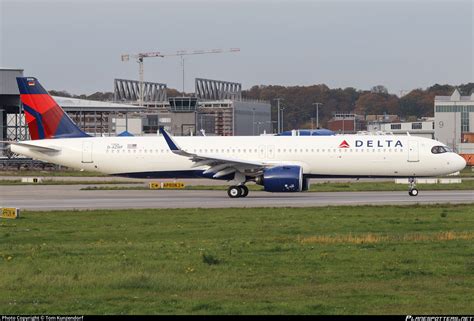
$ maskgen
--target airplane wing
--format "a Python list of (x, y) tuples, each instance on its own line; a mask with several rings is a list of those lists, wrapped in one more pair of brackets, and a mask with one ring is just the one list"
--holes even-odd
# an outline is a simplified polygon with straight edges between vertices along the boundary
[(218, 155), (202, 155), (185, 151), (181, 149), (163, 127), (159, 127), (159, 131), (164, 137), (171, 151), (175, 154), (189, 158), (194, 163), (193, 167), (208, 166), (210, 167), (202, 173), (205, 174), (214, 174), (212, 178), (218, 178), (237, 172), (247, 175), (252, 176), (259, 174), (264, 168), (273, 166), (273, 165), (258, 161), (244, 160), (236, 158), (229, 158)]
[(0, 141), (0, 143), (2, 143), (19, 146), (21, 147), (25, 147), (32, 150), (45, 153), (53, 153), (61, 151), (61, 149), (53, 147), (48, 147), (42, 146), (26, 143), (21, 142), (5, 141)]

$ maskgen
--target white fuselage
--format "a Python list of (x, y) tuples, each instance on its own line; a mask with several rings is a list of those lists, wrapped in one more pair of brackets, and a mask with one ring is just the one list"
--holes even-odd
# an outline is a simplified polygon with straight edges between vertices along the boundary
[[(200, 155), (215, 156), (278, 164), (292, 164), (302, 166), (304, 176), (377, 177), (411, 177), (444, 175), (461, 170), (465, 165), (464, 160), (457, 154), (450, 152), (439, 154), (432, 154), (431, 148), (442, 144), (434, 140), (419, 137), (386, 135), (338, 135), (334, 136), (256, 136), (214, 137), (210, 136), (182, 137), (173, 137), (183, 150)], [(62, 165), (73, 168), (100, 172), (108, 174), (138, 177), (173, 178), (190, 177), (205, 170), (208, 166), (193, 167), (193, 162), (186, 157), (172, 153), (163, 137), (97, 137), (37, 140), (24, 143), (59, 149), (57, 153), (46, 153), (20, 146), (11, 145), (13, 152), (48, 162)]]

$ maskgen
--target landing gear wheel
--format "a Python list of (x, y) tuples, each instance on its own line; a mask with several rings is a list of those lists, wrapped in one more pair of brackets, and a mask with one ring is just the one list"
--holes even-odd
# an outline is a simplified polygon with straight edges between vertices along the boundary
[(241, 188), (242, 192), (241, 197), (245, 197), (249, 194), (249, 190), (247, 186), (243, 185), (238, 186)]
[(242, 193), (242, 188), (239, 186), (230, 186), (227, 191), (229, 197), (232, 198), (237, 198), (241, 197)]
[(409, 195), (412, 196), (417, 196), (418, 194), (418, 190), (415, 188), (409, 190)]
[(409, 180), (409, 192), (408, 192), (410, 196), (417, 196), (418, 194), (418, 189), (416, 189), (415, 179), (414, 177), (410, 177)]

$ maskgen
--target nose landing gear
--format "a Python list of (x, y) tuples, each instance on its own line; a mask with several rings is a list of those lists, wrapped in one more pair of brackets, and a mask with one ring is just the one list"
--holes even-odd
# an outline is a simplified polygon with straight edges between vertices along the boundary
[(418, 194), (419, 193), (417, 188), (416, 187), (415, 181), (414, 177), (410, 177), (409, 180), (409, 189), (408, 194), (411, 196), (417, 196)]

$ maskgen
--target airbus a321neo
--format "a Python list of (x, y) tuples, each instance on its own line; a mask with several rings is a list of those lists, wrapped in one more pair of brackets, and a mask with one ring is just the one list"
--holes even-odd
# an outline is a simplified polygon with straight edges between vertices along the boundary
[(438, 141), (421, 137), (390, 135), (281, 136), (239, 136), (227, 137), (211, 136), (173, 137), (160, 127), (160, 135), (149, 137), (91, 137), (78, 128), (35, 78), (17, 77), (21, 100), (32, 140), (17, 142), (8, 142), (12, 152), (47, 162), (83, 170), (100, 172), (112, 175), (140, 178), (202, 178), (226, 180), (231, 182), (227, 193), (232, 198), (245, 197), (249, 194), (245, 183), (252, 182), (262, 185), (267, 192), (300, 192), (308, 189), (308, 179), (324, 177), (357, 178), (366, 177), (409, 178), (409, 195), (414, 196), (418, 195), (413, 178), (444, 175), (462, 170), (466, 164), (465, 160)]

